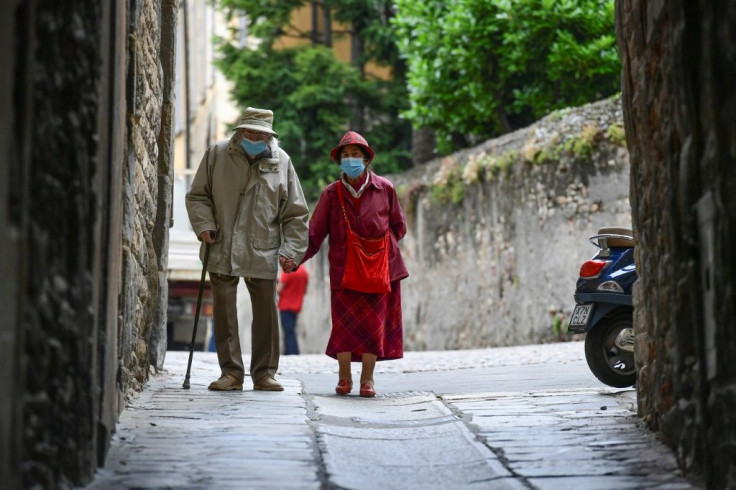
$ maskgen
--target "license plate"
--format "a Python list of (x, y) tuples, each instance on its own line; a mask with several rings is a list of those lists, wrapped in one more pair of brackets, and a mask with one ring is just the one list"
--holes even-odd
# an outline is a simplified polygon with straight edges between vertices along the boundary
[(583, 327), (587, 325), (593, 306), (592, 304), (579, 304), (574, 308), (569, 325), (570, 327), (581, 326)]

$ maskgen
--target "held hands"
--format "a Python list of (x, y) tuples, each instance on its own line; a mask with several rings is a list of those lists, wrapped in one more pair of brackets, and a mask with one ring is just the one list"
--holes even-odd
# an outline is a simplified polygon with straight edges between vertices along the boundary
[(209, 244), (214, 244), (215, 240), (216, 232), (212, 230), (207, 230), (202, 232), (201, 231), (200, 238), (201, 240)]
[(289, 259), (283, 256), (279, 256), (279, 263), (284, 273), (288, 273), (293, 272), (299, 267), (293, 259)]

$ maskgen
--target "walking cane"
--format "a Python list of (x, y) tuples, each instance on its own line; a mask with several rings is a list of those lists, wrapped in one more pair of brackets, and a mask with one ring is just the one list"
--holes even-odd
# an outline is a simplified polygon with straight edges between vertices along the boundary
[(187, 369), (185, 379), (183, 385), (183, 389), (190, 389), (190, 374), (194, 348), (197, 329), (200, 312), (207, 267), (208, 258), (210, 247), (210, 243), (205, 242), (205, 252), (204, 256), (203, 267), (200, 284), (196, 309), (191, 343), (190, 344), (190, 349)]

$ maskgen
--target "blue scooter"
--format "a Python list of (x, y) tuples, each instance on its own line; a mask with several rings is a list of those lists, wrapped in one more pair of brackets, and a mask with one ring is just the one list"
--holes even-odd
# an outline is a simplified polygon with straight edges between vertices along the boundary
[(612, 387), (628, 387), (635, 383), (633, 312), (631, 289), (637, 277), (634, 259), (633, 231), (625, 228), (608, 228), (602, 228), (588, 240), (600, 249), (596, 255), (581, 266), (574, 297), (576, 302), (567, 331), (574, 333), (585, 333), (585, 356), (590, 369), (601, 382)]

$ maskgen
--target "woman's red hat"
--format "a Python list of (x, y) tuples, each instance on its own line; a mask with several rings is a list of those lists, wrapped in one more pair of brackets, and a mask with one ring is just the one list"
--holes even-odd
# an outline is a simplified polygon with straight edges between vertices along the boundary
[(330, 158), (338, 164), (341, 162), (338, 159), (340, 151), (343, 147), (351, 144), (361, 146), (366, 152), (368, 157), (369, 163), (375, 158), (375, 152), (368, 144), (364, 137), (358, 133), (353, 131), (348, 131), (342, 138), (339, 144), (330, 151)]

